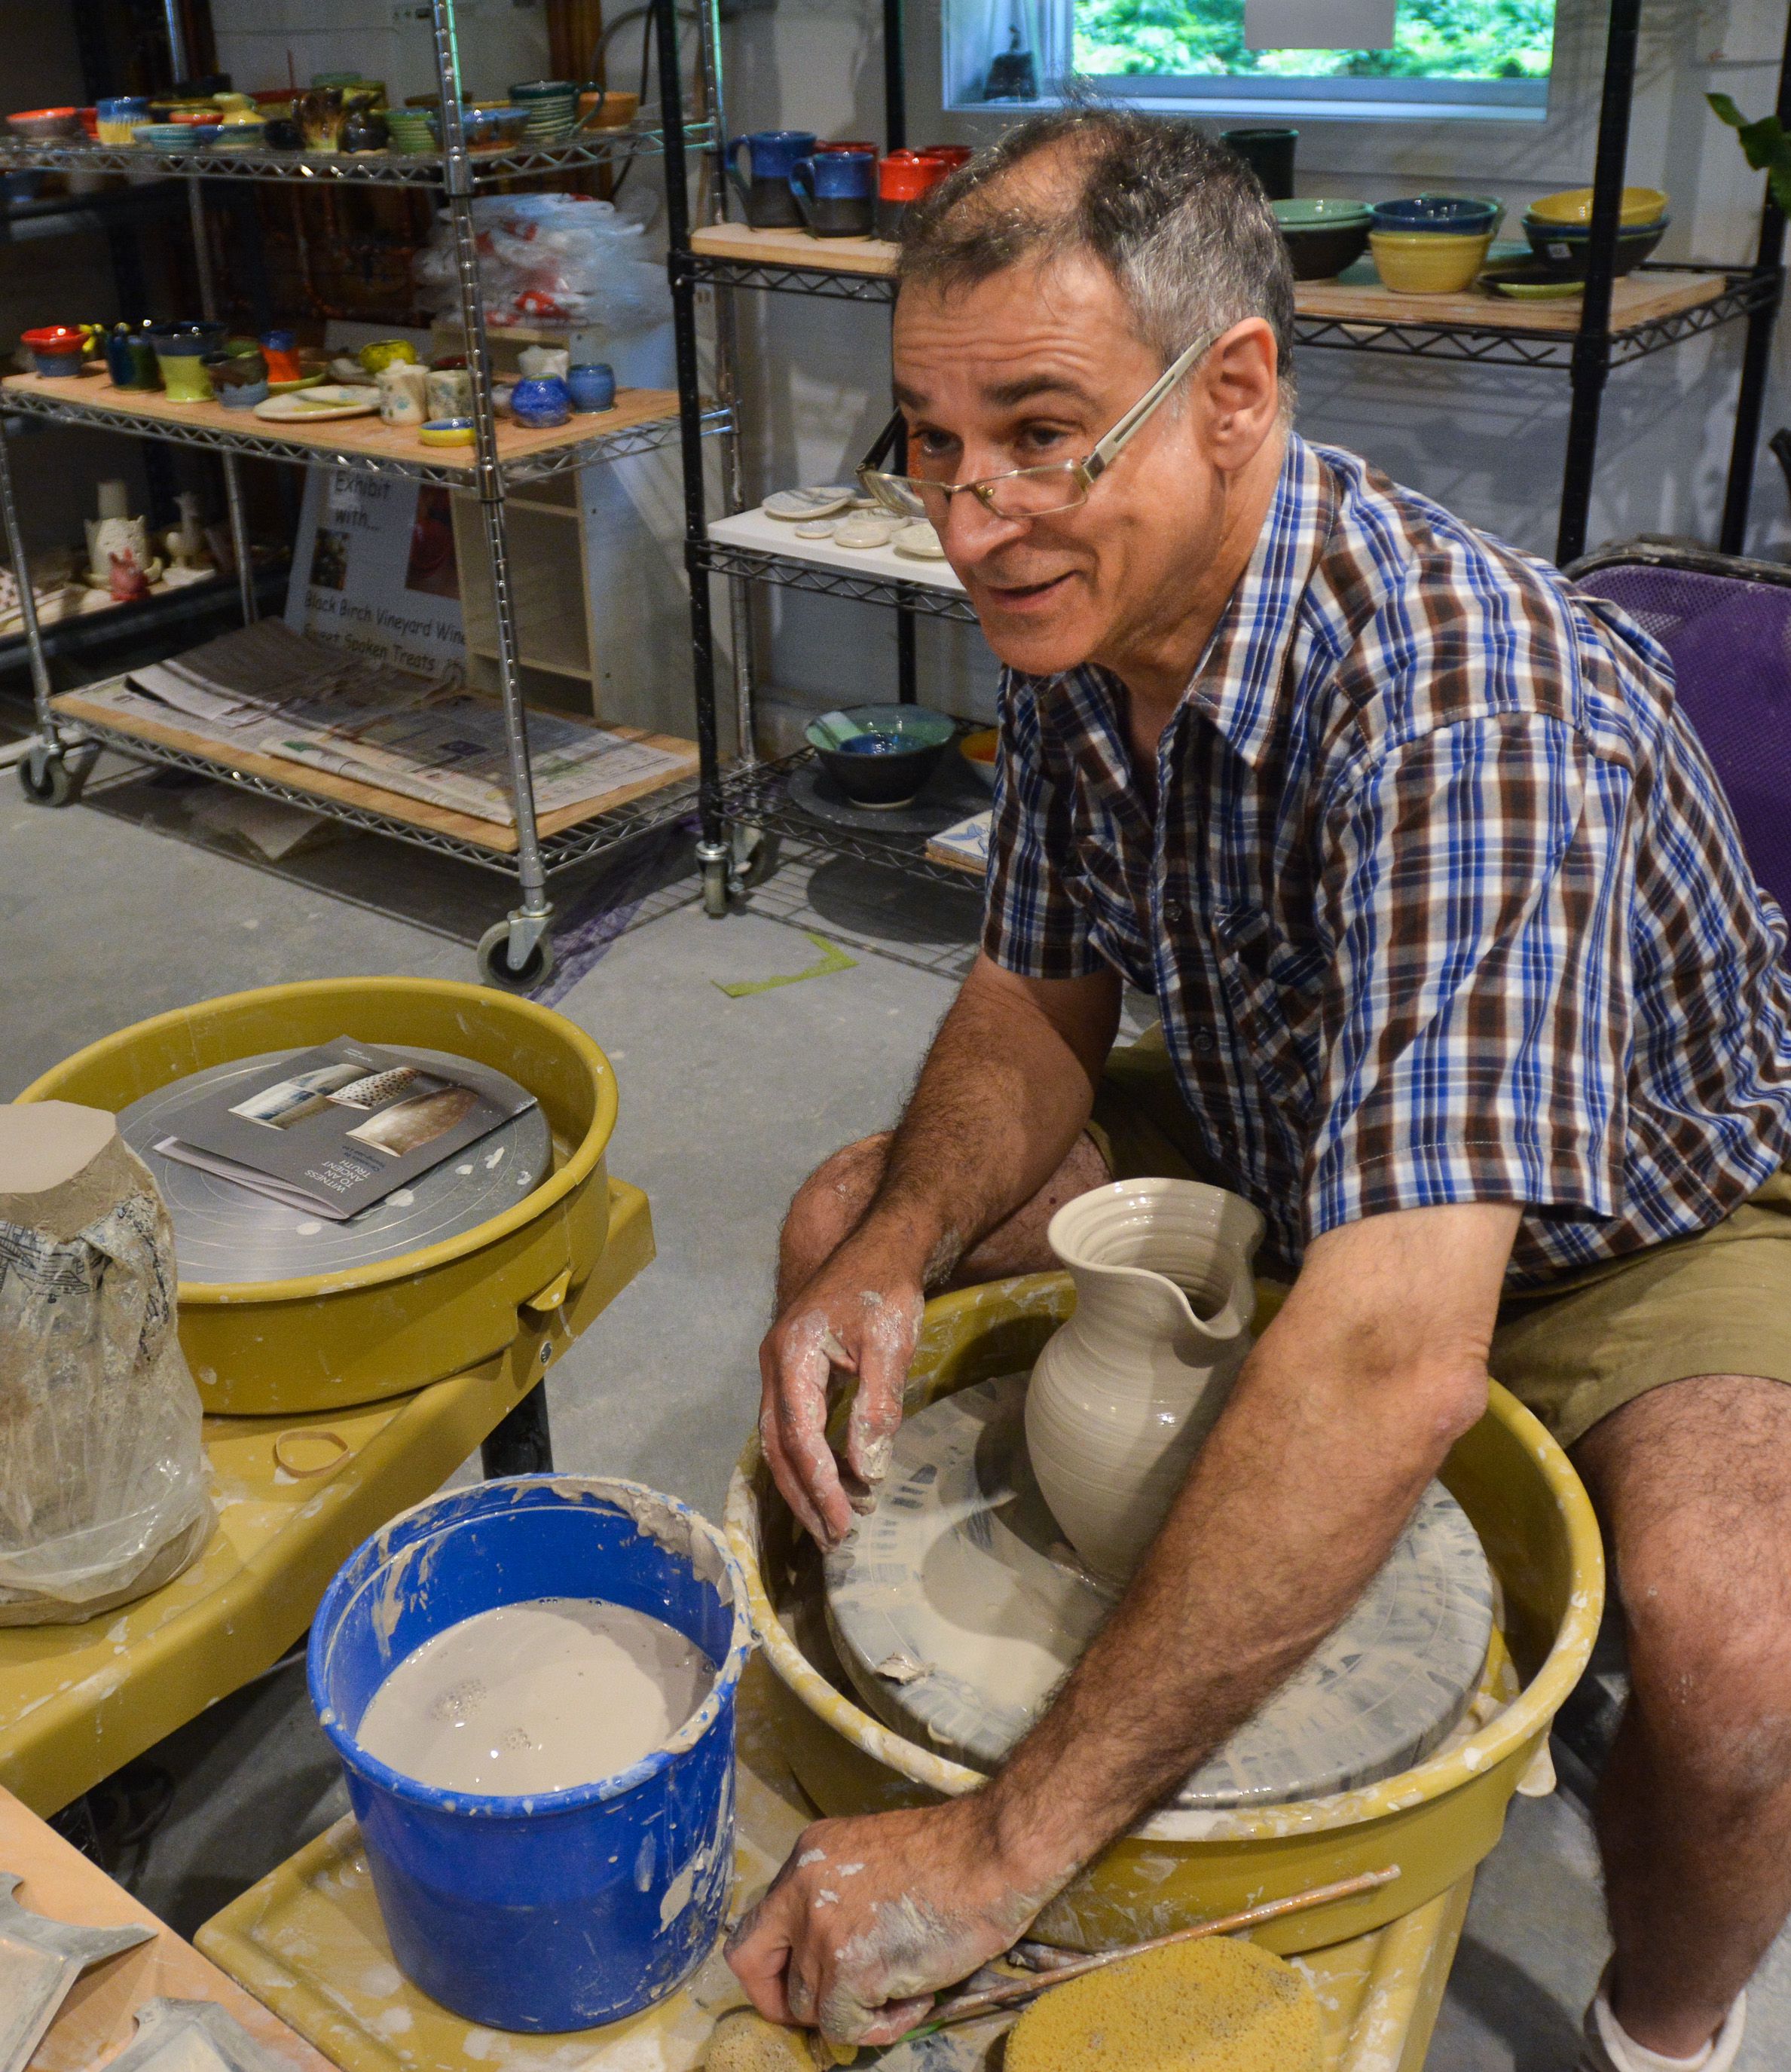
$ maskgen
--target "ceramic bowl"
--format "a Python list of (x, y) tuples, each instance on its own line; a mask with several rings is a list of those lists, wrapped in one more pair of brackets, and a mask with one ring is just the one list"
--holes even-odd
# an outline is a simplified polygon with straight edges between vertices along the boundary
[(221, 125), (216, 123), (170, 123), (139, 125), (134, 131), (134, 140), (138, 145), (159, 150), (188, 150), (207, 147), (219, 134)]
[(1415, 196), (1375, 204), (1373, 208), (1374, 228), (1377, 232), (1442, 235), (1495, 234), (1503, 212), (1501, 204), (1489, 198), (1423, 193)]
[[(1588, 273), (1591, 240), (1589, 228), (1536, 222), (1526, 215), (1522, 226), (1537, 260), (1562, 278), (1584, 282)], [(1621, 228), (1616, 248), (1613, 273), (1618, 278), (1632, 272), (1656, 250), (1671, 220), (1665, 215), (1652, 223)]]
[(1469, 289), (1479, 274), (1492, 242), (1490, 230), (1469, 235), (1427, 232), (1389, 232), (1376, 229), (1368, 240), (1383, 285), (1397, 294), (1448, 295)]
[(473, 445), (475, 442), (474, 426), (471, 417), (450, 417), (428, 421), (418, 430), (417, 437), (424, 445), (433, 446), (457, 446)]
[(219, 151), (247, 151), (263, 148), (266, 142), (269, 125), (265, 121), (251, 119), (224, 123), (220, 125), (213, 138), (212, 148)]
[(999, 730), (992, 727), (979, 730), (959, 738), (959, 753), (979, 779), (993, 791), (999, 746)]
[(1363, 254), (1374, 218), (1367, 204), (1358, 201), (1327, 199), (1275, 201), (1271, 206), (1288, 248), (1296, 280), (1311, 281), (1332, 279)]
[(956, 730), (950, 717), (916, 706), (900, 704), (856, 706), (832, 718), (843, 718), (854, 731), (815, 722), (806, 729), (806, 738), (828, 773), (854, 804), (873, 808), (903, 805), (916, 797), (937, 766)]
[(83, 133), (80, 110), (73, 106), (34, 109), (9, 114), (5, 119), (14, 136), (37, 142), (78, 137)]
[(81, 372), (84, 356), (88, 342), (88, 334), (82, 327), (58, 325), (34, 328), (22, 333), (22, 342), (31, 354), (35, 370), (41, 376), (52, 378), (77, 376)]
[(511, 148), (521, 140), (528, 124), (528, 109), (504, 105), (483, 109), (470, 109), (462, 111), (462, 132), (468, 150), (474, 151), (499, 151)]
[[(1526, 212), (1529, 220), (1539, 223), (1590, 227), (1594, 191), (1589, 187), (1559, 191), (1532, 203)], [(1670, 198), (1665, 191), (1645, 187), (1626, 187), (1622, 192), (1620, 223), (1625, 228), (1645, 226), (1667, 215)]]

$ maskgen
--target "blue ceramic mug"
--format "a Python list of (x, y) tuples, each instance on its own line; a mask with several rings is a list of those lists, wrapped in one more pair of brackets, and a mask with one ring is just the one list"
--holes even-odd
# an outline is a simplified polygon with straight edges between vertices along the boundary
[(874, 152), (830, 152), (799, 159), (790, 170), (789, 186), (806, 228), (816, 236), (869, 236), (874, 227), (877, 161)]
[[(815, 134), (795, 130), (767, 130), (737, 137), (728, 146), (726, 158), (729, 175), (742, 200), (748, 224), (755, 228), (800, 228), (802, 221), (789, 184), (791, 166), (813, 151), (817, 140)], [(744, 180), (739, 169), (739, 154), (744, 147), (750, 154), (750, 181)]]
[(605, 363), (585, 363), (571, 366), (565, 380), (575, 410), (581, 413), (606, 411), (615, 404), (616, 382), (613, 368)]

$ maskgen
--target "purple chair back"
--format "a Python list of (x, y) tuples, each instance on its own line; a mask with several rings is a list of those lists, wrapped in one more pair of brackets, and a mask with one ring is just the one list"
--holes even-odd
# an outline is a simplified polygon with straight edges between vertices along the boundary
[(1674, 665), (1678, 704), (1707, 754), (1733, 808), (1745, 852), (1758, 882), (1785, 911), (1791, 915), (1791, 568), (1640, 542), (1602, 550), (1567, 571), (1581, 590), (1613, 602), (1667, 649)]

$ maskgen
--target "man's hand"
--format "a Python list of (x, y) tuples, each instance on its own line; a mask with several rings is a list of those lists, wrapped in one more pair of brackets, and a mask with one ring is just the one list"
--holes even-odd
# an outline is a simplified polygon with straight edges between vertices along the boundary
[[(904, 1387), (924, 1306), (921, 1266), (873, 1230), (862, 1230), (834, 1253), (781, 1316), (761, 1345), (761, 1445), (774, 1476), (799, 1521), (824, 1548), (838, 1544), (850, 1528), (853, 1509), (870, 1509), (902, 1417)], [(848, 1424), (844, 1478), (825, 1433), (832, 1371), (836, 1367), (857, 1375), (857, 1391)]]
[(831, 2041), (875, 2045), (892, 2042), (926, 2017), (934, 1993), (1012, 1947), (1055, 1889), (1028, 1891), (1025, 1873), (1004, 1858), (981, 1794), (934, 1807), (859, 1819), (824, 1820), (806, 1830), (766, 1895), (731, 1934), (727, 1959), (759, 2012), (774, 2021), (817, 2027)]

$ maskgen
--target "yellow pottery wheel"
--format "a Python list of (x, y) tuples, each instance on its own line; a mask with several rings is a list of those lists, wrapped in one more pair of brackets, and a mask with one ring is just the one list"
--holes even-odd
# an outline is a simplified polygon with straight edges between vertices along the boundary
[(118, 1112), (149, 1092), (206, 1068), (269, 1050), (316, 1046), (338, 1036), (456, 1053), (502, 1070), (536, 1096), (553, 1134), (555, 1159), (548, 1176), (502, 1214), (454, 1238), (364, 1267), (310, 1277), (259, 1282), (179, 1284), (179, 1337), (208, 1413), (244, 1416), (335, 1409), (408, 1393), (501, 1354), (528, 1322), (574, 1300), (607, 1242), (609, 1206), (605, 1153), (618, 1109), (614, 1075), (598, 1045), (558, 1013), (497, 990), (446, 981), (391, 977), (314, 981), (232, 994), (139, 1022), (83, 1049), (27, 1087), (20, 1100), (64, 1100)]
[[(1514, 1789), (1547, 1789), (1549, 1722), (1585, 1668), (1604, 1595), (1602, 1544), (1589, 1502), (1566, 1456), (1528, 1412), (1494, 1383), (1488, 1415), (1452, 1451), (1441, 1478), (1476, 1527), (1499, 1586), (1503, 1645), (1494, 1634), (1494, 1688), (1485, 1694), (1476, 1730), (1399, 1775), (1353, 1791), (1264, 1807), (1156, 1813), (1105, 1851), (1041, 1914), (1034, 1931), (1045, 1940), (1088, 1951), (1121, 1947), (1266, 1901), (1396, 1864), (1402, 1875), (1386, 1888), (1265, 1925), (1254, 1939), (1284, 1955), (1342, 1942), (1408, 1914), (1461, 1880), (1497, 1843)], [(753, 1437), (729, 1486), (728, 1538), (746, 1570), (754, 1625), (778, 1680), (777, 1727), (792, 1768), (810, 1797), (828, 1815), (872, 1812), (971, 1791), (983, 1775), (905, 1738), (860, 1708), (832, 1655), (820, 1606), (820, 1560), (773, 1486)], [(910, 1410), (976, 1382), (1026, 1369), (1074, 1301), (1067, 1274), (996, 1282), (930, 1302), (906, 1392)]]

